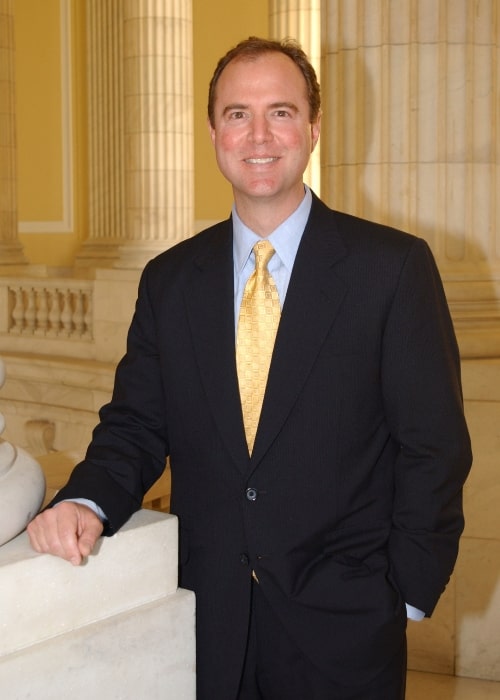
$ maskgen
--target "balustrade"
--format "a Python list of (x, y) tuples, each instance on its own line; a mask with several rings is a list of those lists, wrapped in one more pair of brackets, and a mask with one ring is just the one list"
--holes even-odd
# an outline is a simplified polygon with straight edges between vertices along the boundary
[(46, 280), (34, 283), (31, 279), (17, 285), (13, 284), (8, 284), (9, 310), (9, 317), (7, 326), (9, 335), (19, 335), (49, 337), (62, 337), (70, 339), (87, 340), (92, 340), (92, 285), (80, 281), (76, 284), (61, 284), (60, 279), (57, 283), (51, 284)]

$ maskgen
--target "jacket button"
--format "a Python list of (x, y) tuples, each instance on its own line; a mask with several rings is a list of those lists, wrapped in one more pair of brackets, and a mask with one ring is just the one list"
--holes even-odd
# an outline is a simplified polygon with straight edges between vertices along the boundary
[(243, 553), (241, 554), (240, 555), (240, 563), (245, 566), (248, 566), (249, 562), (249, 558), (247, 554)]
[(255, 501), (258, 497), (258, 493), (257, 489), (251, 487), (246, 489), (246, 496), (247, 500), (251, 501)]

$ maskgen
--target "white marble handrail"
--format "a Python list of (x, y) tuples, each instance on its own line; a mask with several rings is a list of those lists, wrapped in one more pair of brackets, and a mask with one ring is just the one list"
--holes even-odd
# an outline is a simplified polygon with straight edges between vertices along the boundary
[(195, 700), (195, 600), (193, 592), (177, 588), (177, 518), (142, 509), (134, 515), (114, 537), (101, 539), (83, 566), (74, 567), (57, 557), (36, 554), (31, 548), (25, 531), (0, 548), (0, 588), (4, 602), (0, 619), (0, 685), (2, 698), (20, 700), (30, 698), (41, 700), (70, 696), (74, 700), (84, 700), (90, 696), (101, 698), (147, 698), (151, 700)]

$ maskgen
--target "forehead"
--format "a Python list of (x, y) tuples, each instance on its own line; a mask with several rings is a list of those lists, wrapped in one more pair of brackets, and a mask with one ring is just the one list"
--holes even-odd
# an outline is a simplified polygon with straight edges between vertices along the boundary
[(225, 67), (220, 76), (215, 90), (215, 101), (219, 96), (222, 100), (233, 99), (237, 95), (251, 97), (262, 93), (271, 92), (277, 97), (286, 98), (293, 94), (298, 98), (303, 97), (307, 102), (307, 86), (305, 78), (301, 71), (291, 58), (280, 52), (268, 52), (254, 57), (239, 57), (233, 60)]

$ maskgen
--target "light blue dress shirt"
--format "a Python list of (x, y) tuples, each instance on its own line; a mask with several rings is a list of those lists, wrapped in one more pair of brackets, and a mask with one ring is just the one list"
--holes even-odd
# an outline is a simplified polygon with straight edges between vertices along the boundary
[[(275, 253), (268, 263), (268, 269), (277, 287), (281, 306), (283, 306), (298, 248), (309, 216), (312, 203), (312, 196), (309, 188), (305, 186), (305, 195), (297, 209), (266, 238), (273, 246)], [(234, 302), (235, 322), (236, 328), (242, 298), (247, 280), (255, 269), (255, 259), (253, 248), (262, 238), (247, 227), (238, 216), (235, 206), (233, 205), (232, 213), (233, 235), (234, 285)]]

